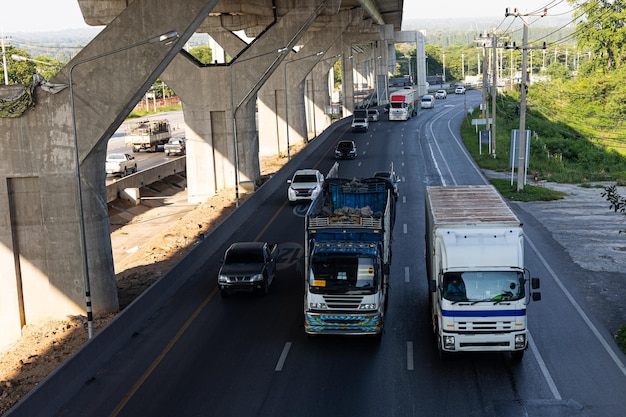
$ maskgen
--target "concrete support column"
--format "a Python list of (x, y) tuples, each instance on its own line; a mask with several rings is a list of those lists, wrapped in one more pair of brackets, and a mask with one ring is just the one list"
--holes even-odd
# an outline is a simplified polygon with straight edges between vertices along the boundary
[[(86, 314), (86, 281), (89, 284), (94, 314), (117, 311), (118, 303), (105, 192), (104, 164), (107, 142), (132, 109), (218, 1), (190, 0), (183, 9), (170, 0), (134, 0), (51, 81), (57, 83), (69, 84), (70, 70), (72, 74), (72, 89), (67, 88), (54, 95), (37, 88), (35, 92), (36, 106), (17, 118), (0, 119), (0, 143), (6, 163), (0, 169), (0, 248), (0, 263), (6, 268), (0, 277), (0, 345), (9, 342), (19, 335), (22, 325), (43, 319), (64, 317), (70, 314)], [(170, 31), (177, 31), (181, 37), (168, 45), (147, 40)], [(82, 194), (78, 196), (75, 138), (78, 144)], [(82, 230), (85, 236), (86, 254), (82, 253)], [(82, 271), (86, 264), (88, 279)]]
[[(190, 202), (204, 201), (219, 189), (243, 186), (252, 186), (260, 180), (259, 145), (256, 124), (256, 99), (258, 91), (279, 66), (287, 51), (291, 49), (302, 34), (313, 22), (316, 17), (324, 8), (314, 4), (301, 8), (290, 10), (273, 25), (269, 27), (248, 46), (230, 32), (212, 26), (211, 35), (233, 59), (228, 66), (201, 66), (186, 57), (178, 57), (161, 77), (173, 88), (181, 98), (186, 122), (189, 129), (190, 142), (187, 154), (187, 176)], [(175, 79), (175, 74), (187, 74), (182, 79)]]
[[(339, 54), (330, 56), (335, 58), (328, 58), (323, 60), (315, 67), (310, 75), (307, 79), (307, 96), (311, 109), (309, 120), (309, 130), (316, 136), (328, 127), (332, 122), (331, 116), (325, 113), (326, 108), (331, 105), (331, 97), (334, 77), (330, 77), (330, 73), (333, 69), (334, 63), (343, 58)], [(338, 49), (333, 48), (329, 50), (329, 54)]]
[(343, 117), (347, 117), (351, 116), (354, 108), (354, 80), (353, 76), (354, 72), (353, 70), (354, 56), (350, 44), (348, 44), (342, 55), (342, 107), (343, 105), (342, 113)]
[(259, 130), (261, 138), (260, 155), (269, 155), (284, 154), (289, 146), (294, 144), (308, 141), (307, 117), (304, 93), (305, 89), (305, 79), (318, 62), (322, 61), (329, 55), (324, 53), (339, 39), (343, 31), (351, 23), (353, 14), (351, 10), (347, 10), (332, 16), (321, 16), (316, 22), (316, 30), (308, 33), (298, 42), (303, 45), (297, 53), (290, 54), (282, 64), (282, 69), (274, 74), (263, 87), (259, 93)]

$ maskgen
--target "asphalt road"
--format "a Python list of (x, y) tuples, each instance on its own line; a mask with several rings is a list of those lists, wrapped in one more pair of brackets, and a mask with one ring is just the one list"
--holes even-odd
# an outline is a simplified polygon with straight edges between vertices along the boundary
[[(542, 280), (542, 300), (529, 306), (530, 348), (519, 365), (504, 354), (462, 354), (443, 362), (439, 360), (429, 322), (424, 260), (423, 185), (482, 184), (487, 180), (465, 152), (457, 130), (467, 105), (480, 101), (480, 92), (470, 92), (465, 96), (451, 96), (407, 122), (389, 122), (385, 116), (366, 133), (351, 133), (348, 128), (318, 148), (302, 168), (317, 168), (326, 174), (332, 165), (334, 144), (341, 139), (354, 139), (359, 150), (356, 160), (340, 162), (340, 177), (361, 177), (387, 168), (391, 161), (402, 180), (394, 234), (390, 298), (385, 333), (381, 340), (343, 337), (307, 338), (303, 331), (302, 244), (304, 207), (287, 204), (286, 186), (266, 201), (247, 222), (232, 232), (231, 240), (216, 253), (199, 254), (206, 262), (173, 297), (57, 415), (69, 416), (463, 416), (532, 417), (623, 416), (626, 409), (626, 362), (590, 300), (589, 280), (597, 273), (573, 262), (567, 249), (549, 227), (533, 216), (533, 205), (513, 204), (525, 223), (527, 267)], [(221, 300), (215, 286), (219, 260), (230, 241), (263, 240), (280, 243), (279, 274), (267, 296), (244, 295)]]

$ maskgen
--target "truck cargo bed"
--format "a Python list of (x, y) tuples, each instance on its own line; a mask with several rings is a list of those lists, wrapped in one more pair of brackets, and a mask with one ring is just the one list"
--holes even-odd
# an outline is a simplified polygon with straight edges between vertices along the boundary
[(519, 220), (494, 187), (490, 185), (426, 187), (427, 193), (430, 197), (430, 210), (433, 216), (433, 220), (435, 225), (456, 224), (492, 224), (496, 223), (500, 225), (520, 226), (521, 222)]

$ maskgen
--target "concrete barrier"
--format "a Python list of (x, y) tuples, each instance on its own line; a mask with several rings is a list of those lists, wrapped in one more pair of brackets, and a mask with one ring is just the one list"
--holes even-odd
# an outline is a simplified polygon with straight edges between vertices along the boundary
[(118, 179), (106, 186), (106, 194), (107, 204), (123, 196), (126, 189), (133, 188), (140, 188), (175, 174), (179, 174), (186, 171), (186, 157), (179, 157), (163, 163), (151, 168), (146, 169), (122, 178)]
[(216, 252), (231, 237), (231, 232), (243, 224), (268, 197), (285, 185), (295, 170), (300, 168), (304, 160), (328, 139), (335, 131), (348, 125), (351, 118), (345, 118), (334, 123), (296, 155), (280, 170), (247, 199), (210, 234), (211, 238), (202, 240), (188, 255), (183, 258), (167, 273), (157, 281), (62, 365), (46, 378), (41, 383), (4, 415), (4, 417), (46, 417), (58, 414), (60, 408), (69, 401), (84, 384), (97, 374), (98, 370), (133, 336), (156, 311), (184, 285), (192, 274), (204, 264), (207, 255)]

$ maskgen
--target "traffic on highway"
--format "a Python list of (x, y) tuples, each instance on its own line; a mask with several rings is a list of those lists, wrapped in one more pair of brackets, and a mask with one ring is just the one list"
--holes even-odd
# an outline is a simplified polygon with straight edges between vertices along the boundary
[[(127, 134), (132, 124), (137, 123), (137, 120), (130, 120), (123, 123), (109, 140), (107, 148), (107, 155), (120, 155), (128, 154), (132, 155), (137, 166), (137, 171), (144, 170), (168, 161), (175, 157), (182, 156), (183, 152), (165, 152), (164, 145), (158, 146), (155, 150), (145, 149), (134, 150), (128, 143)], [(182, 111), (172, 111), (155, 115), (147, 116), (141, 119), (146, 121), (157, 120), (164, 120), (168, 122), (170, 131), (167, 137), (178, 138), (183, 138), (185, 125)], [(117, 177), (107, 171), (107, 183), (114, 181)]]
[[(304, 151), (284, 167), (290, 179), (298, 169), (318, 170), (326, 179), (336, 161), (336, 145), (341, 141), (354, 141), (355, 157), (338, 160), (338, 178), (365, 178), (378, 171), (390, 171), (397, 180), (392, 187), (395, 215), (382, 335), (327, 335), (304, 330), (309, 322), (302, 307), (305, 294), (305, 217), (311, 200), (291, 202), (288, 196), (289, 183), (285, 180), (254, 209), (254, 213), (229, 230), (225, 243), (212, 253), (195, 251), (182, 261), (196, 264), (179, 291), (165, 302), (127, 343), (58, 413), (66, 417), (195, 416), (439, 416), (443, 417), (482, 416), (620, 417), (626, 409), (626, 360), (605, 328), (590, 314), (577, 283), (587, 276), (586, 270), (572, 267), (572, 260), (562, 246), (556, 245), (542, 224), (518, 206), (511, 207), (524, 225), (525, 264), (515, 271), (514, 285), (523, 283), (524, 267), (541, 279), (541, 302), (519, 303), (515, 314), (525, 314), (528, 330), (524, 357), (500, 351), (458, 352), (440, 358), (429, 302), (431, 297), (426, 266), (425, 187), (483, 185), (489, 183), (463, 146), (459, 132), (466, 109), (480, 105), (480, 91), (453, 94), (405, 121), (390, 121), (381, 108), (379, 123), (371, 123), (365, 132), (352, 133), (350, 122), (342, 121), (332, 134), (319, 136), (310, 151)], [(269, 292), (219, 297), (218, 273), (225, 250), (234, 242), (278, 242), (276, 273)], [(167, 159), (163, 153), (135, 152), (139, 170)], [(332, 298), (331, 279), (318, 277), (319, 307)], [(126, 153), (119, 130), (109, 142), (109, 152)], [(354, 279), (371, 279), (376, 273), (374, 264), (365, 265)], [(508, 303), (525, 298), (524, 289), (516, 288)], [(183, 126), (174, 113), (165, 115), (173, 126)], [(342, 283), (341, 269), (332, 278), (333, 285)], [(495, 309), (493, 299), (489, 299), (490, 306), (478, 309), (484, 312)]]

